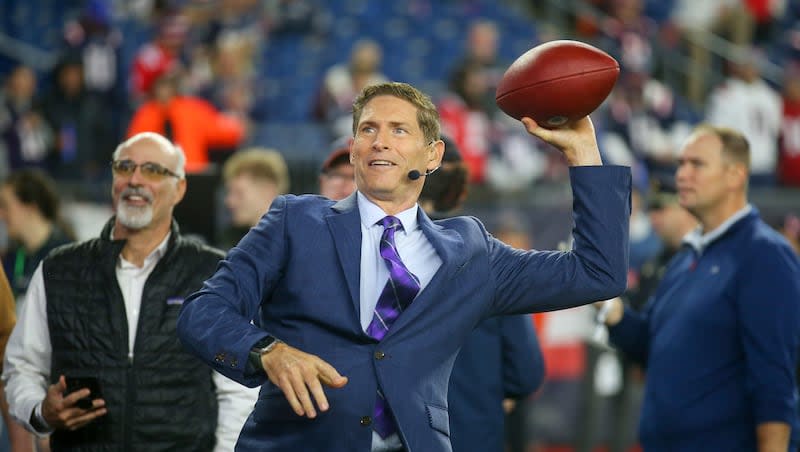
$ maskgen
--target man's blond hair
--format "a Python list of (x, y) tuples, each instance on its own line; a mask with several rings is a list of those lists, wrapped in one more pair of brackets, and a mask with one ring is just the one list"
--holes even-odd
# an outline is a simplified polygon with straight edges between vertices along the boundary
[(258, 180), (267, 180), (272, 182), (277, 186), (279, 194), (288, 192), (289, 186), (289, 174), (287, 165), (281, 154), (277, 150), (257, 147), (236, 151), (225, 163), (223, 169), (223, 178), (225, 182), (244, 174)]

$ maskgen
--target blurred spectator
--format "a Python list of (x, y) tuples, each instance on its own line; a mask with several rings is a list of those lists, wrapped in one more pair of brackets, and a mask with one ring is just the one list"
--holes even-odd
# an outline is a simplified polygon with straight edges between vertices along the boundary
[(85, 87), (84, 66), (79, 58), (64, 58), (55, 68), (52, 75), (53, 87), (45, 95), (39, 105), (39, 110), (55, 134), (52, 170), (54, 175), (59, 179), (82, 180), (93, 180), (107, 174), (107, 166), (117, 138), (113, 121), (113, 112), (108, 104), (102, 100), (102, 94), (90, 93)]
[(162, 16), (157, 27), (157, 34), (153, 41), (142, 46), (137, 52), (132, 65), (132, 72), (130, 76), (130, 83), (131, 99), (134, 106), (150, 97), (157, 80), (163, 75), (177, 70), (181, 65), (180, 60), (187, 34), (189, 25), (186, 17), (180, 14), (174, 13)]
[(644, 14), (644, 0), (612, 0), (610, 4), (610, 16), (603, 26), (603, 36), (600, 42), (600, 47), (608, 52), (618, 60), (621, 67), (643, 73), (653, 73), (657, 64), (658, 26), (653, 20)]
[(114, 5), (120, 6), (115, 0), (86, 0), (79, 17), (66, 23), (64, 27), (64, 58), (75, 58), (82, 64), (83, 89), (93, 97), (92, 103), (97, 104), (102, 111), (97, 113), (97, 118), (101, 118), (104, 123), (103, 128), (109, 131), (111, 142), (102, 163), (106, 164), (115, 141), (123, 135), (129, 111), (127, 79), (129, 75), (124, 73), (128, 61), (122, 62), (123, 35), (114, 22)]
[(259, 100), (252, 82), (255, 76), (254, 62), (256, 51), (256, 45), (248, 35), (232, 34), (224, 38), (218, 39), (212, 47), (210, 57), (210, 78), (205, 86), (199, 90), (198, 94), (211, 102), (224, 113), (234, 115), (242, 119), (262, 119), (265, 114), (259, 107)]
[(38, 113), (33, 109), (37, 83), (36, 76), (32, 69), (26, 66), (17, 66), (10, 74), (4, 84), (0, 97), (0, 151), (3, 155), (4, 162), (0, 162), (0, 173), (5, 173), (9, 170), (33, 166), (46, 168), (48, 154), (53, 138), (52, 132)]
[(712, 65), (710, 47), (706, 34), (711, 33), (724, 37), (734, 44), (740, 47), (748, 46), (752, 44), (754, 25), (753, 19), (744, 4), (744, 0), (676, 0), (672, 21), (682, 33), (685, 38), (691, 64), (688, 68), (686, 93), (689, 100), (698, 108), (704, 104), (708, 90), (708, 79), (709, 69)]
[(70, 227), (62, 219), (60, 209), (60, 201), (56, 185), (45, 173), (37, 169), (23, 169), (12, 173), (0, 186), (0, 219), (5, 223), (8, 236), (11, 241), (11, 245), (3, 257), (3, 266), (9, 279), (19, 306), (23, 301), (31, 278), (40, 261), (53, 249), (74, 240), (74, 235)]
[(322, 165), (319, 180), (319, 194), (333, 200), (340, 200), (345, 198), (355, 191), (355, 172), (353, 166), (350, 161), (350, 150), (349, 146), (337, 147), (331, 152)]
[(256, 225), (269, 208), (274, 198), (279, 195), (287, 193), (289, 188), (289, 175), (287, 166), (281, 154), (273, 150), (258, 148), (251, 148), (234, 153), (226, 162), (223, 169), (223, 177), (226, 189), (225, 204), (231, 215), (231, 228), (223, 234), (222, 243), (223, 248), (227, 249), (236, 244), (250, 228)]
[(222, 148), (230, 151), (241, 143), (246, 133), (245, 122), (234, 115), (222, 114), (206, 101), (193, 96), (181, 95), (182, 75), (179, 71), (162, 75), (153, 86), (154, 95), (152, 99), (141, 105), (134, 115), (128, 129), (128, 137), (147, 131), (159, 133), (176, 142), (185, 151), (187, 172), (194, 173), (205, 171), (210, 161), (209, 150)]
[(800, 187), (800, 65), (795, 63), (788, 66), (784, 76), (783, 97), (783, 114), (781, 127), (778, 163), (778, 178), (781, 185), (788, 186)]
[(778, 157), (778, 142), (781, 129), (782, 107), (780, 95), (760, 77), (759, 62), (763, 57), (763, 53), (751, 48), (738, 53), (730, 63), (730, 77), (721, 85), (714, 88), (711, 95), (707, 112), (707, 121), (713, 125), (729, 127), (741, 131), (750, 143), (750, 175), (752, 186), (770, 186), (776, 183), (776, 165)]
[(67, 48), (65, 53), (69, 55), (75, 55), (83, 65), (83, 85), (88, 92), (103, 95), (102, 100), (106, 101), (108, 107), (121, 107), (123, 103), (123, 89), (120, 76), (121, 64), (120, 48), (122, 43), (123, 36), (114, 26), (113, 22), (111, 0), (87, 0), (80, 16), (75, 20), (70, 21), (65, 25), (64, 36)]
[(529, 188), (532, 183), (540, 181), (563, 182), (567, 180), (568, 169), (563, 158), (547, 144), (541, 140), (533, 139), (514, 124), (509, 124), (505, 121), (499, 121), (494, 124), (499, 126), (495, 135), (502, 140), (489, 156), (486, 167), (486, 180), (493, 189), (499, 192), (521, 192)]
[(188, 52), (191, 56), (186, 83), (188, 91), (208, 100), (223, 112), (239, 114), (241, 118), (262, 119), (265, 113), (260, 107), (261, 102), (256, 94), (260, 92), (251, 85), (256, 76), (256, 68), (265, 34), (264, 13), (259, 2), (254, 0), (227, 0), (220, 2), (195, 2), (188, 5), (183, 10), (191, 17), (193, 37), (190, 41)]
[(469, 183), (480, 184), (486, 182), (487, 161), (495, 143), (495, 131), (490, 112), (486, 109), (485, 97), (488, 86), (487, 74), (482, 65), (476, 62), (472, 62), (461, 66), (455, 71), (450, 81), (448, 92), (438, 103), (443, 132), (453, 139), (460, 151), (469, 173)]
[(353, 102), (357, 95), (366, 86), (387, 81), (386, 76), (380, 72), (382, 60), (382, 48), (378, 42), (368, 39), (361, 39), (354, 44), (350, 54), (350, 61), (346, 64), (337, 64), (328, 69), (325, 74), (316, 101), (314, 112), (315, 118), (328, 124), (332, 131), (334, 138), (352, 135), (352, 126), (351, 115)]
[(492, 113), (498, 110), (494, 98), (497, 85), (508, 67), (506, 63), (500, 60), (499, 48), (500, 38), (499, 31), (496, 23), (490, 20), (480, 19), (471, 24), (468, 31), (466, 45), (463, 54), (452, 70), (450, 76), (451, 80), (458, 78), (460, 74), (464, 74), (472, 71), (472, 66), (476, 65), (483, 71), (484, 91), (481, 95), (481, 101), (485, 110)]
[(651, 77), (648, 72), (636, 70), (624, 70), (607, 103), (607, 108), (603, 109), (605, 132), (601, 137), (601, 147), (609, 163), (631, 166), (637, 179), (646, 180), (648, 176), (672, 178), (674, 172), (676, 159), (682, 142), (688, 137), (691, 127), (699, 120), (686, 102), (667, 85)]

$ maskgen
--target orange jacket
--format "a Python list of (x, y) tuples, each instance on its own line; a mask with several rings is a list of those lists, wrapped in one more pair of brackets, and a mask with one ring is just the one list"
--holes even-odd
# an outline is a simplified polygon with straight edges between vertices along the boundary
[(0, 266), (0, 370), (2, 370), (2, 360), (4, 356), (5, 346), (16, 323), (15, 306), (15, 300), (6, 275), (2, 266)]
[(165, 125), (166, 119), (170, 120), (172, 131), (172, 140), (182, 148), (186, 156), (186, 172), (202, 172), (209, 163), (208, 149), (214, 147), (234, 148), (241, 142), (245, 134), (245, 126), (240, 120), (218, 112), (210, 103), (198, 98), (181, 96), (172, 98), (166, 105), (155, 101), (149, 101), (141, 105), (132, 118), (128, 131), (128, 137), (147, 131), (165, 134)]

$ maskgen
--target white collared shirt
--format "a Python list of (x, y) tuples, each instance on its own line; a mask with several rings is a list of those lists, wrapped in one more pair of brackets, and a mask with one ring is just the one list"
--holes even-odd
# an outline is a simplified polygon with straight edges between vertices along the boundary
[[(36, 431), (30, 423), (30, 416), (33, 411), (44, 426), (40, 405), (45, 398), (50, 379), (50, 367), (52, 352), (48, 326), (45, 288), (41, 262), (34, 273), (16, 325), (7, 344), (2, 378), (5, 383), (6, 397), (10, 405), (11, 415), (30, 431)], [(258, 396), (258, 388), (248, 388), (214, 371), (212, 376), (218, 402), (218, 419), (214, 452), (232, 452), (238, 435)], [(162, 243), (146, 257), (143, 266), (138, 267), (119, 256), (116, 267), (116, 276), (124, 299), (129, 331), (129, 358), (132, 359), (144, 285), (148, 277), (166, 251), (170, 237), (169, 233)], [(53, 432), (49, 430), (36, 433), (43, 435)]]
[(748, 204), (732, 215), (715, 229), (706, 233), (703, 232), (702, 226), (699, 226), (695, 229), (691, 231), (684, 237), (682, 241), (690, 246), (696, 251), (698, 255), (701, 255), (707, 246), (718, 238), (728, 230), (735, 223), (749, 214), (753, 209), (752, 204)]
[[(117, 260), (116, 269), (116, 276), (124, 301), (126, 311), (128, 327), (128, 359), (132, 361), (141, 303), (145, 282), (161, 258), (165, 254), (171, 233), (168, 233), (165, 238), (144, 260), (143, 266), (139, 267), (128, 261), (120, 254)], [(113, 229), (110, 234), (113, 238)]]
[[(385, 228), (378, 222), (388, 214), (357, 191), (357, 199), (361, 222), (362, 244), (361, 248), (360, 285), (360, 323), (365, 332), (372, 319), (380, 294), (389, 278), (389, 271), (385, 262), (380, 255), (380, 241)], [(420, 280), (420, 293), (426, 287), (442, 264), (441, 259), (418, 225), (417, 217), (418, 205), (414, 206), (395, 215), (403, 225), (403, 230), (395, 232), (395, 242), (399, 256), (406, 266)], [(383, 438), (373, 431), (371, 452), (395, 451), (403, 447), (397, 433)]]

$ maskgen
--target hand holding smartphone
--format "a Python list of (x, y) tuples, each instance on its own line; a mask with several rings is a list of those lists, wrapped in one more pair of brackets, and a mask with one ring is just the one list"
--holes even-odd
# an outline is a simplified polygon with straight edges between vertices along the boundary
[(93, 408), (92, 400), (102, 398), (102, 394), (99, 380), (95, 377), (66, 377), (66, 382), (67, 388), (64, 394), (65, 396), (73, 392), (86, 388), (90, 389), (90, 394), (86, 397), (79, 399), (74, 406), (85, 410), (89, 410)]

